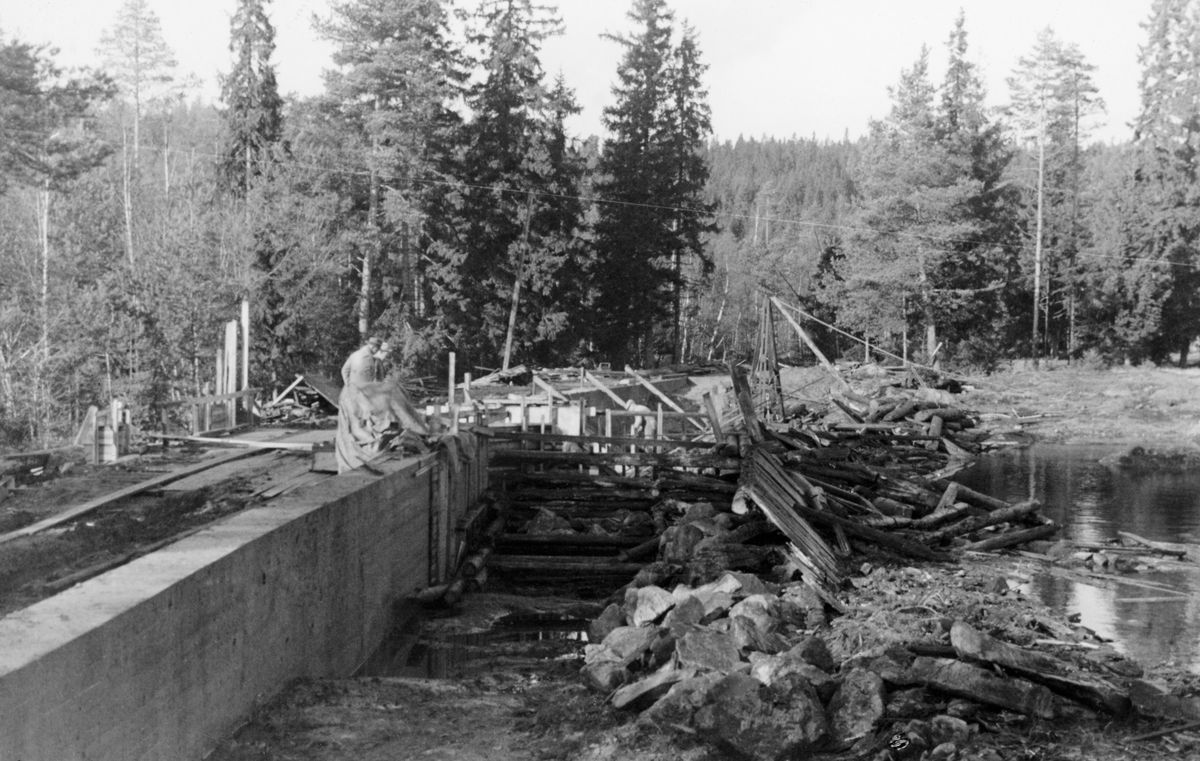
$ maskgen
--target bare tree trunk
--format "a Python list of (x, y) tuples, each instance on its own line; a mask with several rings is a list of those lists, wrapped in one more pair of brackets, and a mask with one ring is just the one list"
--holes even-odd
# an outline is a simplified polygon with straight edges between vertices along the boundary
[(34, 364), (35, 371), (34, 376), (35, 416), (39, 422), (41, 447), (48, 447), (49, 423), (50, 412), (45, 377), (49, 367), (49, 242), (48, 237), (50, 194), (49, 179), (46, 178), (39, 192), (38, 201), (38, 223), (41, 254), (40, 313), (41, 330), (38, 357)]
[(1042, 260), (1043, 207), (1044, 181), (1045, 139), (1044, 133), (1045, 118), (1044, 95), (1040, 117), (1038, 140), (1038, 167), (1035, 254), (1033, 319), (1031, 343), (1035, 370), (1040, 365), (1041, 349), (1039, 337), (1039, 313), (1041, 293), (1040, 288)]
[[(135, 259), (132, 232), (132, 217), (131, 168), (127, 142), (127, 134), (123, 128), (122, 132), (123, 144), (122, 164), (123, 176), (123, 205), (127, 254), (130, 265), (134, 265)], [(136, 136), (135, 139), (135, 153), (134, 162), (136, 165)], [(135, 120), (135, 136), (136, 134), (136, 118)]]
[(710, 338), (707, 359), (711, 361), (718, 345), (717, 339), (720, 331), (720, 326), (728, 300), (730, 285), (729, 273), (727, 268), (725, 279), (725, 284), (722, 296), (722, 300), (714, 322), (712, 334)]
[(16, 398), (13, 386), (11, 367), (2, 347), (0, 347), (0, 410), (10, 417), (15, 415)]
[(528, 240), (532, 214), (533, 192), (528, 193), (521, 249), (519, 256), (515, 273), (511, 306), (507, 329), (506, 339), (502, 364), (502, 370), (509, 370), (512, 347), (519, 307), (521, 286), (529, 245)]

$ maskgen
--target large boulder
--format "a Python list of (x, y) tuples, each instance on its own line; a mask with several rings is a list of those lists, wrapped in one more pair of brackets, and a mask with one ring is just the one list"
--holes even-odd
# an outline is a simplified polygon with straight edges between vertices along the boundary
[(832, 738), (837, 747), (847, 747), (872, 732), (885, 714), (885, 689), (883, 681), (878, 675), (868, 670), (859, 668), (852, 670), (843, 677), (828, 706), (828, 714)]
[(749, 596), (736, 603), (729, 611), (730, 618), (738, 616), (744, 617), (753, 621), (756, 627), (764, 633), (773, 633), (779, 629), (779, 603), (777, 598), (769, 594), (757, 593)]
[(791, 674), (798, 674), (806, 679), (815, 689), (822, 703), (828, 703), (837, 689), (837, 684), (833, 677), (820, 669), (800, 659), (777, 655), (756, 652), (748, 654), (751, 667), (749, 674), (769, 686)]
[(741, 661), (735, 639), (729, 634), (702, 627), (692, 627), (681, 632), (676, 641), (676, 660), (680, 668), (694, 668), (700, 673), (714, 671), (724, 673), (737, 669)]
[(585, 664), (582, 668), (582, 672), (589, 685), (600, 692), (610, 692), (631, 680), (629, 665), (648, 652), (658, 636), (658, 627), (636, 627), (622, 626), (615, 628), (600, 644), (588, 645), (585, 649)]
[(592, 621), (587, 631), (588, 641), (592, 643), (602, 642), (614, 629), (625, 624), (625, 616), (622, 606), (612, 603), (605, 608), (601, 615)]
[(663, 620), (662, 625), (670, 629), (675, 629), (681, 626), (697, 625), (703, 623), (706, 615), (704, 604), (696, 597), (692, 595), (688, 595), (674, 605), (667, 613)]
[(614, 707), (620, 709), (626, 708), (639, 709), (650, 705), (662, 698), (675, 684), (695, 677), (696, 671), (689, 669), (675, 669), (667, 666), (644, 678), (620, 688), (613, 695), (611, 700)]
[(706, 536), (702, 528), (694, 524), (671, 526), (662, 536), (660, 554), (661, 559), (668, 563), (686, 563), (692, 558), (695, 548)]
[(822, 638), (810, 635), (802, 638), (791, 648), (787, 652), (788, 657), (795, 658), (811, 664), (828, 673), (833, 673), (836, 669), (836, 665), (826, 642)]
[(709, 692), (713, 686), (724, 678), (724, 674), (713, 672), (683, 680), (673, 685), (667, 693), (649, 708), (642, 712), (638, 719), (638, 723), (661, 726), (674, 726), (691, 727), (695, 712), (706, 704)]
[(708, 702), (694, 715), (694, 725), (702, 736), (723, 748), (744, 757), (756, 759), (776, 759), (802, 757), (820, 747), (827, 735), (827, 724), (824, 711), (813, 688), (800, 675), (791, 675), (769, 687), (746, 674), (732, 673), (716, 683), (708, 693)]
[(788, 648), (788, 641), (780, 635), (772, 631), (763, 631), (755, 620), (742, 616), (733, 616), (713, 623), (713, 628), (729, 633), (733, 638), (740, 652), (746, 653), (757, 652), (773, 654), (778, 653)]
[(636, 589), (630, 589), (626, 591), (624, 611), (626, 621), (633, 626), (640, 626), (660, 620), (662, 616), (676, 604), (676, 600), (671, 593), (655, 585), (650, 585)]

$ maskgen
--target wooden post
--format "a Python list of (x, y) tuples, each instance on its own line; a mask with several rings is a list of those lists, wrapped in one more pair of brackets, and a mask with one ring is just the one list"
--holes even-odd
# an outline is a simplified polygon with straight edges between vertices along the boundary
[(724, 441), (723, 433), (720, 424), (720, 419), (710, 392), (703, 392), (702, 398), (713, 430), (715, 443), (720, 444)]
[[(249, 388), (249, 354), (250, 332), (250, 315), (248, 299), (243, 299), (241, 303), (242, 353), (241, 391)], [(248, 418), (252, 409), (252, 399), (249, 395), (243, 398), (244, 407)]]
[(213, 395), (218, 396), (222, 395), (227, 392), (225, 385), (226, 378), (225, 363), (225, 353), (224, 348), (217, 348), (215, 356), (215, 368), (214, 391)]
[[(236, 320), (226, 322), (225, 343), (226, 365), (226, 394), (234, 393), (238, 387), (238, 360), (237, 356), (238, 334), (238, 324)], [(229, 399), (224, 404), (226, 411), (228, 428), (236, 428), (236, 413), (237, 399)]]
[[(660, 402), (657, 406), (657, 434), (656, 438), (663, 439), (667, 438), (664, 427), (663, 405)], [(661, 448), (656, 448), (655, 452), (662, 452)]]
[(474, 413), (475, 409), (474, 401), (470, 394), (470, 389), (472, 377), (472, 373), (464, 373), (464, 392), (463, 397), (464, 403), (471, 411), (468, 415), (468, 423), (475, 423), (476, 421)]
[(455, 352), (449, 352), (449, 359), (448, 382), (448, 412), (451, 418), (451, 434), (458, 434), (458, 412), (456, 402), (455, 382), (456, 372), (455, 366), (456, 358)]

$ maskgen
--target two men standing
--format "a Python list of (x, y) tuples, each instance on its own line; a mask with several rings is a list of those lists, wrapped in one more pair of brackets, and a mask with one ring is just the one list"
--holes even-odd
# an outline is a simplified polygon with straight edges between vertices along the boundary
[(387, 359), (390, 353), (390, 346), (377, 337), (373, 336), (361, 347), (350, 354), (343, 366), (341, 373), (344, 386), (361, 386), (366, 383), (383, 381), (387, 374)]

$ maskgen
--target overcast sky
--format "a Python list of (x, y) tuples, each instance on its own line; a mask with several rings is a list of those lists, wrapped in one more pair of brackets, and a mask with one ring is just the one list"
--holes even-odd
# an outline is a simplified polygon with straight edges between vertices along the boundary
[[(864, 135), (870, 119), (885, 116), (889, 107), (887, 90), (916, 59), (923, 44), (930, 47), (933, 72), (939, 79), (946, 63), (945, 43), (960, 7), (965, 11), (971, 57), (983, 68), (993, 105), (1007, 98), (1006, 80), (1020, 56), (1030, 52), (1040, 30), (1051, 26), (1060, 40), (1077, 44), (1087, 60), (1098, 67), (1094, 76), (1109, 111), (1095, 137), (1108, 141), (1127, 139), (1138, 108), (1138, 49), (1146, 37), (1140, 25), (1149, 15), (1150, 0), (689, 0), (674, 0), (670, 5), (697, 30), (703, 59), (710, 65), (706, 81), (715, 135), (723, 140), (754, 136), (838, 138)], [(572, 125), (580, 136), (600, 133), (600, 110), (608, 103), (620, 49), (599, 36), (604, 32), (627, 32), (629, 0), (560, 0), (565, 35), (547, 44), (542, 63), (550, 75), (561, 71), (585, 110)], [(0, 28), (6, 36), (60, 47), (60, 62), (71, 65), (96, 64), (95, 50), (101, 31), (112, 25), (123, 0), (0, 0)], [(204, 96), (216, 98), (216, 73), (229, 70), (228, 25), (237, 0), (148, 0), (162, 21), (164, 38), (176, 53), (182, 73), (192, 73), (204, 80)], [(277, 31), (276, 71), (282, 91), (307, 96), (321, 91), (321, 71), (330, 66), (330, 49), (311, 29), (313, 13), (326, 14), (326, 0), (274, 0), (272, 14)]]

